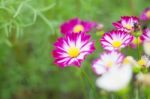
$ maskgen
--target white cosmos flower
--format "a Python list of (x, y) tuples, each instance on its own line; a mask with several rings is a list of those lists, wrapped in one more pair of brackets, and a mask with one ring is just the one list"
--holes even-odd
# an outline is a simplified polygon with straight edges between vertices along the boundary
[(143, 45), (144, 51), (146, 54), (150, 56), (150, 41), (144, 41)]
[(142, 66), (146, 67), (150, 67), (150, 60), (148, 56), (145, 55), (144, 54), (138, 62), (139, 65)]
[(113, 51), (109, 52), (104, 52), (101, 54), (100, 54), (99, 58), (98, 58), (93, 61), (92, 68), (94, 72), (98, 75), (101, 75), (105, 73), (111, 69), (111, 68), (115, 68), (112, 66), (120, 66), (118, 65), (113, 65), (116, 64), (121, 64), (122, 63), (124, 59), (124, 55), (121, 53), (117, 51)]
[(122, 64), (122, 66), (118, 67), (120, 66), (113, 66), (117, 68), (113, 68), (109, 71), (105, 73), (100, 77), (96, 80), (96, 84), (98, 87), (107, 91), (118, 91), (126, 87), (130, 81), (132, 76), (132, 68), (130, 64)]

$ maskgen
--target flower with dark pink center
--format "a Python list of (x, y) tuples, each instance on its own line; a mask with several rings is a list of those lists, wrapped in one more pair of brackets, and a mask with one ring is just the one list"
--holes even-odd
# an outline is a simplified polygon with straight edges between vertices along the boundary
[(54, 63), (60, 66), (61, 67), (71, 66), (74, 65), (80, 67), (81, 63), (82, 62), (83, 62), (86, 56), (90, 54), (95, 50), (94, 46), (94, 42), (92, 41), (90, 41), (90, 35), (88, 35), (84, 33), (80, 33), (76, 34), (77, 33), (74, 33), (66, 35), (64, 37), (58, 38), (58, 39), (54, 44), (55, 49), (53, 51), (53, 56), (55, 59)]
[(70, 19), (70, 20), (65, 22), (60, 26), (61, 30), (61, 33), (65, 34), (76, 33), (86, 32), (86, 33), (93, 29), (95, 27), (96, 27), (97, 24), (94, 22), (87, 21), (81, 20), (78, 18), (72, 18), (74, 19)]

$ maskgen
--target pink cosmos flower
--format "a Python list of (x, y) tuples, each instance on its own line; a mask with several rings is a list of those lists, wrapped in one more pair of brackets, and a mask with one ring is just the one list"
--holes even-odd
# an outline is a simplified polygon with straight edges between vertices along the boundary
[(133, 16), (123, 16), (120, 18), (122, 19), (117, 22), (114, 22), (113, 24), (116, 29), (123, 30), (129, 33), (135, 31), (139, 26), (139, 19), (137, 17)]
[(149, 43), (150, 39), (150, 29), (148, 28), (144, 30), (143, 33), (140, 37), (142, 41), (148, 41)]
[(108, 71), (116, 65), (116, 66), (120, 66), (118, 65), (123, 62), (124, 58), (124, 55), (122, 53), (115, 51), (111, 51), (113, 52), (105, 52), (101, 54), (100, 55), (98, 59), (97, 57), (96, 61), (95, 59), (92, 65), (92, 68), (94, 72), (98, 75), (100, 75)]
[(126, 31), (117, 30), (113, 30), (109, 32), (104, 34), (101, 39), (100, 42), (103, 48), (108, 51), (116, 50), (120, 50), (120, 49), (125, 47), (129, 45), (133, 39), (133, 36), (131, 34), (124, 32)]
[(150, 20), (150, 7), (146, 8), (142, 13), (141, 12), (140, 19), (145, 21), (147, 20)]
[(143, 49), (146, 55), (147, 54), (149, 57), (150, 55), (150, 29), (148, 28), (144, 30), (142, 35), (140, 36), (142, 37), (140, 37), (143, 42)]
[(90, 41), (90, 35), (86, 35), (85, 33), (81, 33), (75, 34), (77, 33), (71, 33), (73, 34), (69, 34), (64, 37), (59, 38), (54, 44), (55, 49), (53, 51), (53, 56), (55, 59), (54, 63), (60, 66), (60, 67), (64, 67), (68, 66), (75, 65), (79, 67), (80, 67), (81, 63), (85, 58), (88, 54), (90, 54), (95, 50), (94, 46), (94, 42), (92, 41)]
[(64, 23), (60, 26), (61, 30), (61, 33), (66, 34), (70, 33), (74, 33), (89, 32), (92, 28), (96, 27), (96, 23), (94, 22), (80, 20), (79, 18), (76, 18), (72, 19)]

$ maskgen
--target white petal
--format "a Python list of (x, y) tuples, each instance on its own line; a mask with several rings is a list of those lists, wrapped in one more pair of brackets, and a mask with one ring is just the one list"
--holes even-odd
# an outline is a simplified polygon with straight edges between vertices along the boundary
[(68, 61), (70, 58), (68, 57), (65, 58), (58, 61), (56, 62), (60, 63)]
[(111, 46), (106, 46), (105, 45), (104, 49), (111, 51), (115, 49)]
[(130, 65), (123, 65), (122, 67), (118, 68), (117, 67), (118, 66), (115, 66), (116, 68), (111, 69), (109, 72), (107, 72), (97, 79), (96, 84), (97, 86), (107, 91), (117, 91), (122, 89), (126, 87), (131, 79), (132, 75), (132, 69)]
[(77, 40), (76, 43), (76, 47), (78, 48), (82, 48), (80, 47), (84, 44), (81, 44), (84, 42), (81, 42), (81, 35), (80, 35)]
[(144, 52), (148, 55), (150, 56), (150, 42), (145, 41), (143, 45), (144, 49)]
[(93, 43), (94, 42), (90, 42), (88, 43), (81, 48), (80, 51), (80, 52), (85, 51), (89, 51), (90, 49), (90, 47)]
[(80, 55), (76, 58), (79, 59), (84, 59), (85, 55), (86, 55), (90, 52), (84, 52), (80, 53)]
[(99, 61), (95, 62), (97, 63), (94, 63), (92, 67), (95, 73), (99, 75), (100, 75), (106, 72), (106, 70), (107, 72), (106, 67), (104, 67), (103, 63)]

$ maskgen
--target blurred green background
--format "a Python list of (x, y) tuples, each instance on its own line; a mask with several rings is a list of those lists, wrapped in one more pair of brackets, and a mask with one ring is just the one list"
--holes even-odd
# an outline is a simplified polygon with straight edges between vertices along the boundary
[[(96, 75), (95, 76), (91, 69), (91, 64), (92, 60), (96, 58), (100, 52), (101, 48), (99, 42), (100, 37), (94, 33), (91, 35), (96, 42), (96, 46), (97, 50), (93, 54), (88, 56), (86, 60), (83, 64), (81, 68), (71, 67), (61, 69), (53, 64), (53, 60), (51, 53), (53, 48), (53, 44), (57, 38), (61, 36), (59, 28), (60, 24), (69, 19), (76, 17), (86, 20), (92, 20), (104, 24), (104, 31), (108, 31), (113, 28), (112, 23), (120, 19), (120, 16), (129, 15), (134, 15), (139, 16), (141, 12), (146, 7), (150, 6), (150, 0), (0, 0), (0, 99), (102, 99), (107, 99), (113, 98), (111, 92), (110, 94), (100, 93), (99, 89), (97, 89), (95, 85), (95, 81)], [(131, 91), (128, 96), (128, 98), (134, 97)], [(118, 96), (119, 99), (122, 97)], [(143, 95), (140, 97), (144, 97)], [(84, 73), (82, 71), (83, 69)]]

